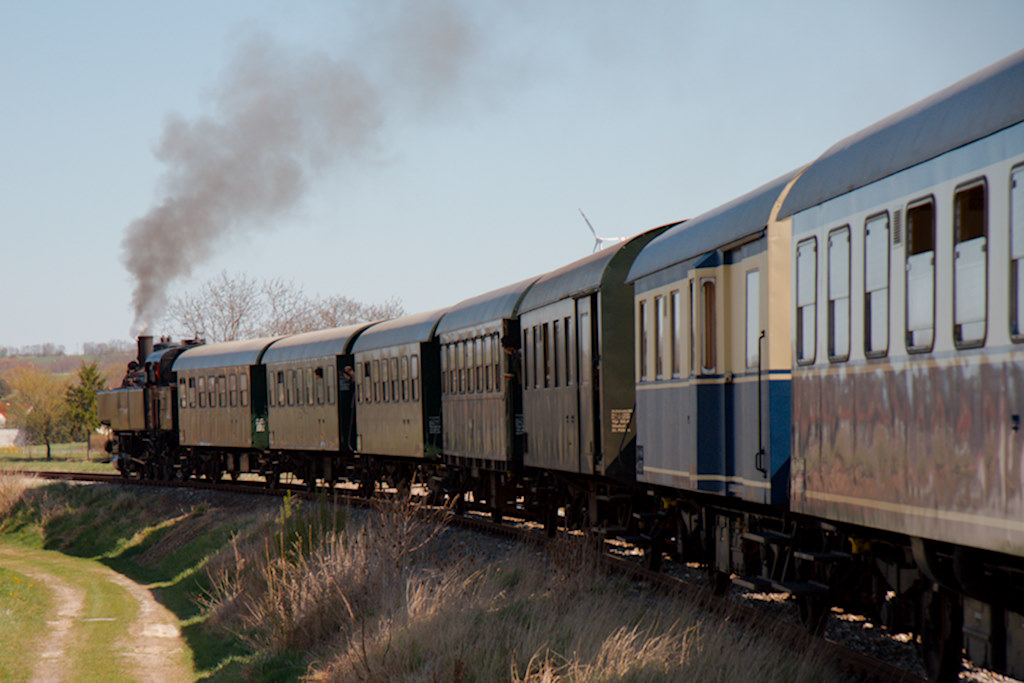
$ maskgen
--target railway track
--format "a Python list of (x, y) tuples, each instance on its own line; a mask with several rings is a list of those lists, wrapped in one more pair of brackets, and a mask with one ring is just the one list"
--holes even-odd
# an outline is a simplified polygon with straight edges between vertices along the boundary
[[(915, 673), (885, 661), (864, 654), (842, 644), (812, 635), (804, 628), (763, 610), (723, 597), (715, 596), (706, 586), (668, 573), (651, 571), (637, 561), (613, 552), (601, 541), (602, 549), (600, 561), (604, 570), (623, 575), (663, 591), (684, 596), (711, 612), (718, 612), (750, 629), (754, 629), (776, 640), (781, 646), (800, 651), (814, 648), (820, 651), (851, 681), (926, 683), (926, 679)], [(271, 490), (261, 482), (161, 481), (126, 479), (116, 474), (36, 471), (23, 471), (25, 475), (56, 481), (69, 481), (159, 487), (186, 488), (265, 496), (282, 496), (286, 494), (307, 499), (322, 497), (328, 490), (323, 488), (311, 492), (302, 487), (285, 483)], [(539, 527), (511, 517), (499, 524), (481, 514), (451, 515), (449, 523), (470, 530), (544, 547), (565, 539), (558, 536), (551, 538)], [(370, 502), (367, 498), (336, 488), (330, 491), (331, 501), (354, 506), (366, 506)]]

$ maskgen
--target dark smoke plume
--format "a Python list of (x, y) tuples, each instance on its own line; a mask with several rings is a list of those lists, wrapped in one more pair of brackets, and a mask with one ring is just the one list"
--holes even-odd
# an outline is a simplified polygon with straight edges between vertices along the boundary
[(366, 41), (356, 58), (338, 58), (320, 52), (297, 54), (261, 35), (246, 42), (234, 57), (213, 97), (211, 114), (189, 121), (177, 116), (169, 117), (155, 155), (165, 165), (164, 198), (145, 215), (129, 224), (122, 243), (124, 263), (136, 281), (133, 297), (136, 333), (158, 320), (166, 304), (166, 286), (209, 258), (226, 237), (261, 227), (266, 228), (298, 205), (318, 173), (373, 150), (392, 111), (437, 105), (438, 99), (454, 95), (478, 43), (471, 26), (449, 4), (412, 2), (389, 6), (393, 14), (371, 17), (381, 29), (362, 33)]

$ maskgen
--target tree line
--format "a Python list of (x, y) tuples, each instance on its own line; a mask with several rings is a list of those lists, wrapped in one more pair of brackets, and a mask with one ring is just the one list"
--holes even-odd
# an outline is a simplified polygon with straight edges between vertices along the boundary
[(328, 296), (308, 295), (299, 284), (279, 278), (259, 280), (242, 274), (231, 274), (224, 271), (192, 291), (187, 291), (172, 299), (162, 325), (170, 328), (173, 334), (181, 338), (197, 336), (212, 342), (294, 334), (398, 317), (405, 313), (399, 299), (390, 299), (378, 304), (368, 304), (340, 295)]
[(16, 367), (6, 374), (0, 387), (3, 402), (10, 404), (8, 427), (20, 429), (31, 444), (46, 444), (47, 460), (51, 459), (51, 444), (72, 441), (85, 441), (88, 456), (90, 437), (100, 425), (97, 413), (97, 393), (105, 387), (106, 379), (99, 369), (96, 361), (87, 364), (83, 361), (74, 381), (29, 365)]
[[(285, 335), (393, 318), (405, 314), (400, 300), (390, 299), (378, 304), (368, 304), (342, 296), (308, 295), (298, 284), (278, 278), (261, 280), (223, 271), (193, 291), (186, 291), (171, 301), (160, 326), (179, 338), (199, 337), (212, 342)], [(0, 403), (10, 402), (8, 426), (22, 429), (30, 443), (47, 445), (47, 459), (51, 458), (51, 444), (84, 439), (88, 447), (89, 437), (99, 426), (97, 415), (97, 393), (106, 387), (107, 380), (97, 362), (82, 362), (75, 379), (42, 370), (29, 363), (15, 366), (0, 377)], [(64, 355), (64, 348), (50, 343), (17, 349), (0, 346), (0, 358), (23, 355), (40, 356)], [(134, 350), (134, 342), (116, 340), (104, 343), (87, 343), (82, 347), (86, 356), (101, 356)]]

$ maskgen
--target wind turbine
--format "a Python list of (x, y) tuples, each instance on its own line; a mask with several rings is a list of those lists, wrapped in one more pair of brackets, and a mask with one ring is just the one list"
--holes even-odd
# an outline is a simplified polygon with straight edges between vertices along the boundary
[(627, 237), (602, 237), (598, 235), (592, 225), (583, 212), (582, 209), (579, 209), (580, 213), (594, 237), (595, 239), (595, 245), (592, 253), (597, 251), (605, 245), (621, 243), (627, 240)]

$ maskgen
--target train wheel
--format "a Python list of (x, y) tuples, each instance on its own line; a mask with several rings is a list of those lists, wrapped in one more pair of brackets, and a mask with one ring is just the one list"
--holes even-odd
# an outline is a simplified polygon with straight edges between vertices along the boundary
[(303, 479), (303, 485), (305, 490), (310, 493), (315, 491), (317, 486), (317, 478), (315, 474), (315, 466), (311, 463), (306, 468)]
[(709, 582), (712, 593), (717, 596), (724, 596), (731, 586), (731, 578), (728, 573), (709, 568)]
[(661, 571), (662, 559), (662, 549), (661, 545), (657, 540), (653, 540), (651, 545), (644, 549), (644, 561), (646, 566), (650, 571), (657, 572)]
[(557, 506), (553, 504), (549, 503), (544, 506), (544, 524), (547, 537), (552, 538), (555, 536), (558, 528), (558, 521)]
[(812, 635), (821, 635), (825, 630), (830, 612), (829, 602), (825, 596), (802, 596), (797, 598), (798, 611), (801, 622)]
[(279, 472), (275, 469), (275, 470), (268, 472), (264, 474), (265, 480), (268, 488), (275, 491), (278, 487), (280, 482), (280, 476)]
[(945, 683), (958, 681), (962, 665), (962, 635), (963, 613), (958, 597), (942, 589), (926, 591), (921, 600), (920, 655), (928, 679), (934, 683)]

